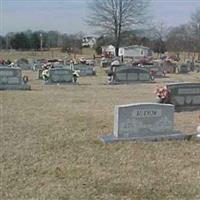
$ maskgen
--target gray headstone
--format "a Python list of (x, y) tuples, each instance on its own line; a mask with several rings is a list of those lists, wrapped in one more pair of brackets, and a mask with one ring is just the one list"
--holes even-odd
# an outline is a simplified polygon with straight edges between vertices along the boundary
[(63, 68), (53, 68), (49, 70), (49, 78), (48, 83), (52, 84), (63, 83), (63, 84), (66, 83), (72, 83), (73, 79), (73, 71), (69, 69)]
[(167, 87), (170, 91), (170, 103), (174, 105), (175, 105), (176, 110), (188, 110), (199, 109), (200, 107), (200, 83), (176, 83), (172, 84), (168, 84)]
[(88, 76), (95, 75), (94, 67), (90, 65), (78, 64), (79, 65), (74, 65), (74, 70), (79, 70), (80, 71), (79, 74), (81, 76)]
[(126, 68), (121, 68), (116, 70), (115, 76), (114, 78), (114, 82), (119, 83), (123, 83), (123, 82), (127, 83), (134, 82), (152, 82), (152, 78), (148, 70), (140, 68), (128, 67), (124, 67)]
[(177, 68), (177, 64), (175, 63), (170, 62), (168, 61), (164, 61), (166, 62), (162, 63), (164, 70), (168, 73), (175, 73)]
[(157, 64), (153, 64), (155, 65), (145, 66), (145, 70), (146, 69), (156, 78), (161, 78), (165, 77), (165, 75), (164, 71), (163, 66)]
[(38, 72), (38, 79), (42, 80), (43, 78), (42, 74), (43, 70), (44, 69), (39, 69)]
[(16, 65), (20, 68), (24, 70), (27, 70), (31, 69), (31, 65), (27, 59), (23, 58), (17, 60)]
[(189, 68), (187, 64), (184, 63), (182, 64), (178, 67), (179, 71), (179, 73), (188, 73), (189, 72), (188, 68)]
[(0, 90), (29, 90), (30, 88), (30, 86), (24, 83), (22, 79), (22, 73), (20, 68), (0, 67)]
[(103, 136), (99, 138), (104, 142), (110, 142), (124, 140), (151, 140), (174, 139), (184, 139), (185, 135), (182, 134), (178, 131), (173, 131), (174, 123), (174, 106), (167, 104), (145, 103), (139, 103), (141, 104), (136, 104), (124, 105), (116, 106), (114, 112), (114, 128), (113, 135)]

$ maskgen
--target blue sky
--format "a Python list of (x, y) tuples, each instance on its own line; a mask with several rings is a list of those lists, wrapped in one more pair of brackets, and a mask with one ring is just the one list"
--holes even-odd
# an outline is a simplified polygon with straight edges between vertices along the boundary
[[(28, 29), (37, 30), (55, 30), (59, 31), (63, 33), (75, 33), (81, 31), (88, 34), (92, 32), (91, 28), (87, 27), (85, 20), (88, 14), (87, 4), (89, 0), (0, 0), (0, 34), (4, 35), (8, 32), (24, 31)], [(150, 12), (156, 22), (163, 22), (169, 26), (173, 26), (186, 23), (190, 20), (190, 16), (193, 11), (198, 7), (200, 7), (200, 0), (152, 0), (151, 5)]]

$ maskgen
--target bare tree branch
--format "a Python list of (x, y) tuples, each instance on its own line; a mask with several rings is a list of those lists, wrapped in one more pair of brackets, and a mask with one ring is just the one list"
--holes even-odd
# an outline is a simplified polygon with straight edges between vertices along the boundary
[(103, 31), (108, 33), (112, 35), (115, 41), (116, 51), (116, 55), (118, 55), (118, 51), (120, 44), (121, 38), (121, 34), (123, 31), (132, 29), (133, 27), (137, 25), (142, 24), (148, 19), (145, 17), (148, 5), (149, 5), (149, 1), (145, 0), (93, 0), (91, 4), (89, 6), (91, 12), (88, 18), (87, 23), (91, 26), (100, 28)]

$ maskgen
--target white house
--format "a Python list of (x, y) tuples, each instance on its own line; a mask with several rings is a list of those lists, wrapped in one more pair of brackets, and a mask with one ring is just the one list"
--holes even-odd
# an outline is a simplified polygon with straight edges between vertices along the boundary
[(152, 50), (150, 50), (150, 48), (142, 46), (137, 45), (133, 45), (131, 46), (123, 47), (119, 48), (119, 56), (127, 57), (132, 58), (138, 58), (152, 56)]
[(115, 56), (115, 47), (113, 45), (109, 45), (107, 46), (103, 46), (102, 49), (102, 54), (106, 55), (110, 55)]
[(85, 36), (84, 38), (83, 36), (82, 43), (82, 47), (88, 47), (93, 48), (96, 43), (96, 38), (92, 36)]

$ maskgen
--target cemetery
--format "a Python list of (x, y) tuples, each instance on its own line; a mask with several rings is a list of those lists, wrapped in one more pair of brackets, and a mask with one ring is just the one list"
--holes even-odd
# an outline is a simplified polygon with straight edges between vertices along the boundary
[[(80, 76), (77, 81), (82, 84), (73, 84), (73, 72), (65, 67), (56, 67), (49, 70), (49, 79), (45, 81), (38, 80), (38, 71), (28, 70), (22, 70), (18, 68), (6, 68), (2, 66), (0, 73), (1, 87), (7, 87), (7, 82), (16, 84), (8, 87), (21, 88), (31, 86), (32, 90), (28, 92), (22, 91), (0, 91), (0, 110), (3, 127), (0, 131), (2, 140), (2, 163), (6, 166), (2, 178), (8, 189), (1, 194), (5, 197), (9, 195), (5, 192), (8, 190), (17, 198), (21, 199), (22, 191), (33, 197), (37, 194), (41, 196), (45, 193), (49, 199), (63, 198), (74, 190), (75, 199), (89, 199), (95, 197), (91, 191), (97, 191), (98, 196), (103, 193), (109, 196), (111, 190), (115, 199), (124, 196), (119, 192), (129, 191), (141, 184), (140, 190), (146, 195), (146, 188), (151, 190), (149, 198), (155, 197), (162, 200), (163, 194), (168, 196), (169, 190), (173, 191), (176, 184), (181, 185), (177, 189), (181, 198), (184, 199), (185, 189), (189, 185), (198, 192), (199, 187), (199, 179), (195, 177), (199, 167), (199, 140), (195, 139), (200, 122), (198, 118), (199, 114), (199, 92), (200, 74), (195, 72), (176, 74), (171, 74), (165, 78), (156, 79), (156, 83), (150, 79), (149, 70), (136, 67), (116, 67), (116, 77), (120, 84), (107, 85), (107, 75), (104, 68), (99, 66), (95, 68), (98, 76)], [(167, 86), (171, 92), (171, 104), (156, 104), (154, 91), (157, 85)], [(30, 81), (26, 84), (18, 80), (23, 80), (23, 76), (27, 76)], [(167, 184), (167, 188), (160, 185), (160, 181)], [(154, 187), (160, 192), (152, 193)], [(61, 187), (57, 188), (58, 183)], [(185, 175), (176, 175), (180, 173)]]
[(200, 0), (161, 1), (129, 0), (73, 0), (58, 1), (48, 0), (42, 1), (2, 0), (0, 4), (0, 145), (0, 200), (200, 200)]

